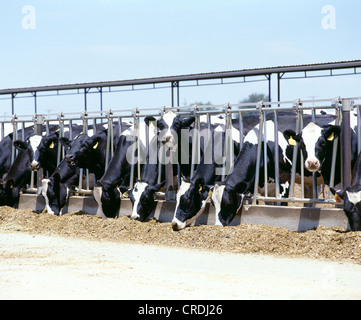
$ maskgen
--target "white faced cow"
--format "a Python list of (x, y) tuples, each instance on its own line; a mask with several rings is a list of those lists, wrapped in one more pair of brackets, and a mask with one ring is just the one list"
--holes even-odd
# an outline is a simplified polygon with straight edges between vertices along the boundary
[[(233, 172), (225, 179), (224, 183), (216, 183), (213, 190), (212, 198), (212, 202), (215, 207), (216, 217), (217, 220), (216, 225), (221, 225), (226, 226), (230, 224), (237, 213), (242, 208), (245, 196), (254, 192), (256, 170), (258, 142), (259, 140), (259, 126), (257, 126), (247, 134), (244, 140), (244, 145), (235, 162)], [(279, 145), (275, 146), (274, 129), (274, 121), (266, 121), (268, 143), (267, 144), (267, 163), (264, 163), (263, 146), (262, 147), (260, 169), (260, 173), (259, 188), (264, 189), (264, 165), (268, 168), (270, 188), (274, 185), (275, 171), (274, 161), (275, 148), (279, 148), (280, 187), (282, 197), (287, 197), (292, 163), (290, 159), (286, 156), (286, 151), (287, 143), (281, 131), (278, 132), (278, 137)]]

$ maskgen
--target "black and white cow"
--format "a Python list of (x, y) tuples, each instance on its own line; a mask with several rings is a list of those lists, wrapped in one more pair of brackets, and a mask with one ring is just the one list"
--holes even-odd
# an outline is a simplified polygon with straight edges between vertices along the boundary
[[(140, 164), (140, 168), (142, 168), (145, 162), (147, 146), (147, 137), (146, 130), (148, 130), (148, 138), (150, 142), (155, 136), (155, 128), (148, 126), (149, 122), (147, 117), (144, 122), (140, 123), (138, 131), (135, 129), (134, 125), (130, 125), (120, 136), (114, 155), (109, 163), (108, 167), (102, 178), (97, 181), (97, 185), (94, 190), (94, 197), (101, 209), (100, 211), (100, 215), (107, 218), (115, 218), (120, 206), (122, 195), (129, 190), (130, 175), (132, 166), (134, 166), (134, 176), (138, 176), (138, 161)], [(134, 139), (135, 135), (139, 140)]]
[(43, 179), (42, 184), (41, 193), (45, 200), (46, 211), (50, 214), (57, 215), (61, 215), (69, 197), (70, 192), (71, 188), (79, 183), (80, 172), (80, 168), (73, 166), (68, 165), (65, 159), (58, 166), (55, 171), (49, 179)]
[[(244, 140), (244, 145), (241, 151), (235, 160), (233, 172), (225, 179), (224, 183), (216, 182), (213, 191), (212, 198), (212, 202), (215, 207), (216, 217), (216, 225), (221, 225), (226, 226), (230, 224), (237, 213), (242, 208), (245, 196), (254, 192), (255, 182), (258, 144), (259, 138), (259, 126), (257, 126), (247, 134)], [(264, 157), (263, 153), (264, 147), (262, 142), (259, 186), (261, 194), (264, 188), (264, 166), (267, 166), (269, 178), (269, 193), (271, 194), (274, 187), (275, 171), (274, 156), (276, 147), (279, 148), (280, 187), (281, 197), (287, 197), (288, 193), (292, 162), (286, 155), (287, 142), (280, 130), (278, 133), (279, 146), (275, 146), (274, 127), (274, 121), (266, 121), (267, 134), (267, 163), (264, 163)]]
[(75, 139), (71, 140), (65, 137), (60, 138), (60, 143), (67, 149), (65, 159), (69, 166), (75, 167), (79, 167), (85, 169), (89, 169), (89, 172), (95, 174), (96, 179), (100, 179), (103, 175), (105, 170), (106, 153), (107, 145), (107, 139), (108, 131), (107, 129), (95, 135), (89, 136), (86, 134), (82, 134), (78, 135)]
[[(43, 136), (37, 148), (33, 154), (33, 158), (31, 162), (31, 168), (33, 171), (37, 171), (41, 168), (48, 172), (48, 174), (50, 177), (57, 167), (58, 163), (58, 158), (60, 159), (58, 153), (62, 151), (59, 147), (59, 137), (60, 131), (58, 130), (52, 134), (47, 135)], [(72, 135), (76, 136), (82, 132), (83, 127), (73, 123), (72, 128)], [(70, 139), (70, 131), (68, 126), (65, 126), (63, 136)]]
[[(300, 163), (300, 151), (298, 154), (297, 167), (296, 171), (299, 175), (302, 164), (306, 170), (304, 171), (305, 179), (305, 184), (312, 184), (312, 173), (316, 173), (319, 180), (326, 185), (330, 185), (332, 164), (332, 157), (335, 138), (340, 136), (341, 131), (341, 127), (334, 125), (333, 115), (322, 115), (316, 119), (316, 123), (312, 122), (308, 123), (299, 134), (292, 130), (285, 130), (284, 135), (289, 144), (286, 153), (292, 159), (293, 150), (296, 145), (302, 153), (304, 160), (303, 164)], [(351, 144), (352, 148), (351, 163), (353, 169), (357, 158), (357, 116), (351, 116)], [(336, 155), (336, 167), (334, 185), (341, 183), (341, 143), (339, 143)]]
[[(107, 141), (107, 130), (104, 130), (91, 137), (86, 134), (82, 133), (77, 136), (72, 140), (66, 137), (59, 138), (59, 142), (65, 147), (66, 156), (49, 179), (43, 179), (41, 192), (45, 199), (47, 211), (52, 214), (57, 215), (61, 214), (64, 207), (69, 196), (70, 189), (74, 186), (77, 186), (80, 178), (80, 168), (88, 168), (90, 173), (100, 174), (104, 171), (105, 163), (105, 156)], [(104, 129), (101, 125), (96, 130)], [(92, 128), (87, 132), (92, 133)]]
[(343, 203), (343, 208), (345, 213), (347, 217), (352, 231), (361, 231), (361, 156), (360, 154), (354, 167), (351, 186), (346, 187), (344, 190), (337, 190), (334, 188), (330, 188), (331, 192), (335, 196), (335, 200), (339, 203)]
[[(149, 216), (156, 206), (155, 195), (165, 184), (165, 165), (161, 163), (161, 170), (159, 171), (159, 155), (160, 145), (158, 142), (158, 136), (155, 135), (149, 145), (149, 152), (146, 157), (146, 162), (142, 169), (141, 179), (135, 183), (134, 187), (129, 192), (129, 198), (131, 199), (133, 208), (131, 216), (131, 219), (138, 219), (141, 221), (145, 221)], [(160, 180), (164, 182), (158, 183), (159, 173), (161, 176)], [(176, 167), (174, 167), (173, 172), (177, 172)]]
[(26, 185), (30, 183), (31, 173), (30, 167), (31, 155), (29, 149), (25, 150), (20, 149), (18, 154), (14, 162), (11, 166), (6, 176), (2, 181), (0, 185), (0, 205), (2, 206), (6, 205), (12, 207), (19, 201), (20, 192)]
[[(233, 159), (224, 159), (222, 151), (225, 144), (225, 122), (222, 123), (218, 117), (215, 125), (211, 125), (211, 139), (207, 141), (203, 151), (203, 156), (191, 180), (182, 177), (182, 182), (177, 194), (177, 202), (172, 223), (173, 229), (176, 231), (183, 229), (193, 223), (197, 217), (201, 215), (205, 208), (209, 195), (209, 186), (214, 185), (214, 182), (220, 180), (225, 172), (223, 167), (225, 161), (232, 163)], [(236, 128), (232, 127), (231, 134), (235, 156), (239, 153), (240, 140), (240, 136), (239, 132)]]
[[(12, 165), (11, 161), (12, 155), (12, 148), (14, 140), (14, 133), (10, 133), (2, 139), (0, 143), (0, 177), (4, 177), (4, 176), (8, 171)], [(29, 139), (33, 134), (34, 136), (34, 126), (29, 126), (24, 129), (24, 138), (25, 140)], [(16, 138), (22, 136), (22, 130), (18, 130), (16, 134)]]

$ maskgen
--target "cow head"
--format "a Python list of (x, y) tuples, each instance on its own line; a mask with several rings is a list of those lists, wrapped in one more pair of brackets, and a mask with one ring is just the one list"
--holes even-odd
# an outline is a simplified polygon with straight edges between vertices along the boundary
[(361, 231), (361, 185), (349, 187), (344, 190), (337, 190), (333, 188), (329, 188), (334, 196), (335, 196), (335, 200), (339, 203), (344, 202), (343, 207), (345, 213), (347, 217), (352, 231)]
[(18, 187), (14, 185), (14, 181), (12, 180), (8, 180), (6, 181), (2, 181), (0, 184), (0, 206), (9, 206), (11, 207), (15, 205), (18, 200), (20, 195), (20, 191)]
[(118, 210), (119, 210), (121, 202), (121, 198), (124, 192), (128, 191), (128, 188), (120, 186), (119, 187), (107, 186), (103, 185), (101, 189), (101, 194), (100, 198), (102, 210), (104, 214), (107, 218), (115, 218)]
[(59, 135), (56, 131), (56, 133), (43, 137), (40, 142), (36, 150), (33, 155), (33, 159), (30, 166), (33, 171), (37, 171), (40, 167), (44, 167), (49, 170), (50, 168), (53, 172), (56, 168), (57, 157), (58, 147), (58, 143)]
[(31, 162), (31, 168), (33, 165), (38, 167), (36, 168), (39, 168), (39, 163), (33, 164), (33, 163), (38, 151), (38, 148), (42, 140), (42, 136), (38, 135), (32, 135), (28, 140), (24, 141), (20, 140), (16, 140), (13, 145), (20, 151), (28, 151), (30, 158), (30, 159), (34, 159)]
[(240, 185), (233, 188), (224, 184), (220, 183), (216, 183), (213, 190), (212, 199), (212, 203), (215, 208), (216, 217), (221, 225), (226, 226), (230, 225), (230, 224), (243, 205), (245, 195), (241, 193), (242, 187)]
[(178, 138), (180, 138), (181, 130), (187, 128), (192, 125), (195, 120), (194, 116), (183, 118), (171, 111), (169, 111), (163, 115), (161, 119), (157, 121), (157, 120), (153, 117), (146, 117), (145, 121), (147, 122), (152, 121), (156, 121), (158, 127), (160, 131), (160, 141), (172, 150), (176, 149), (177, 145)]
[(54, 215), (61, 216), (67, 200), (69, 196), (69, 188), (63, 183), (61, 183), (60, 176), (57, 172), (49, 179), (43, 179), (42, 182), (41, 194), (42, 194), (45, 200), (47, 212)]
[(311, 122), (304, 128), (300, 134), (296, 134), (293, 130), (286, 130), (284, 133), (284, 137), (288, 142), (289, 146), (293, 147), (299, 145), (304, 157), (305, 161), (304, 165), (307, 170), (311, 172), (318, 172), (322, 170), (322, 166), (327, 156), (330, 156), (333, 147), (333, 143), (334, 139), (340, 135), (341, 130), (341, 126), (334, 126), (330, 125), (323, 128)]
[(129, 191), (129, 196), (131, 200), (133, 205), (133, 209), (131, 219), (138, 219), (141, 221), (145, 221), (149, 216), (155, 207), (156, 203), (154, 197), (155, 193), (159, 191), (165, 184), (165, 182), (152, 186), (144, 182), (139, 181), (135, 184), (133, 189)]
[(70, 140), (67, 138), (60, 138), (59, 140), (62, 145), (66, 148), (66, 155), (65, 159), (69, 167), (74, 167), (85, 168), (90, 169), (91, 172), (96, 174), (98, 180), (101, 178), (104, 172), (105, 164), (105, 154), (107, 139), (107, 130), (104, 131), (91, 137), (84, 134), (78, 135), (74, 140)]
[(199, 178), (193, 183), (186, 181), (182, 178), (182, 183), (180, 188), (177, 194), (177, 201), (175, 215), (172, 222), (173, 230), (177, 231), (181, 230), (192, 224), (198, 216), (204, 211), (209, 195), (210, 188), (204, 185), (204, 178)]

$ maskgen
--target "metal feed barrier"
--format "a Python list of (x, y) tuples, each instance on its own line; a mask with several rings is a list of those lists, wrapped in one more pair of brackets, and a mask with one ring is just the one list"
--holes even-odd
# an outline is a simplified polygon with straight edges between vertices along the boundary
[[(106, 168), (114, 153), (114, 141), (112, 131), (114, 126), (118, 126), (121, 133), (123, 121), (133, 122), (137, 131), (145, 116), (161, 117), (165, 112), (172, 110), (180, 115), (188, 116), (192, 113), (197, 118), (193, 127), (199, 130), (190, 131), (193, 139), (191, 168), (193, 175), (195, 166), (200, 160), (200, 146), (201, 138), (200, 129), (201, 117), (206, 120), (206, 124), (209, 128), (213, 116), (223, 115), (227, 129), (223, 153), (227, 161), (222, 177), (225, 178), (236, 155), (233, 147), (231, 131), (232, 120), (237, 121), (240, 129), (240, 145), (243, 145), (244, 116), (251, 113), (256, 114), (259, 118), (260, 131), (254, 193), (250, 200), (252, 205), (245, 206), (242, 213), (235, 218), (233, 224), (248, 223), (256, 223), (267, 224), (284, 227), (294, 230), (301, 231), (316, 227), (321, 224), (328, 226), (348, 226), (347, 220), (341, 209), (327, 209), (315, 208), (316, 204), (337, 204), (329, 193), (325, 199), (319, 199), (317, 189), (317, 176), (313, 174), (313, 197), (306, 197), (304, 190), (304, 170), (301, 171), (301, 193), (300, 197), (295, 197), (296, 175), (296, 165), (292, 169), (289, 198), (281, 198), (279, 187), (279, 163), (275, 160), (275, 179), (276, 189), (275, 196), (271, 196), (267, 188), (268, 174), (266, 165), (264, 170), (265, 182), (265, 196), (258, 195), (262, 149), (262, 140), (266, 141), (269, 134), (265, 125), (268, 114), (273, 116), (275, 120), (275, 133), (278, 132), (278, 114), (282, 111), (294, 111), (296, 115), (296, 132), (300, 132), (303, 128), (303, 115), (308, 112), (315, 121), (317, 112), (324, 111), (336, 116), (335, 124), (343, 125), (341, 139), (335, 139), (332, 165), (331, 186), (334, 186), (337, 146), (341, 143), (342, 157), (342, 185), (349, 185), (351, 181), (351, 142), (350, 117), (352, 112), (357, 113), (357, 121), (361, 124), (361, 98), (342, 99), (336, 98), (326, 100), (301, 100), (278, 102), (264, 102), (240, 104), (228, 104), (212, 106), (207, 105), (171, 108), (156, 108), (125, 110), (116, 110), (76, 113), (38, 115), (28, 116), (12, 116), (10, 120), (0, 122), (1, 138), (5, 136), (11, 127), (14, 132), (21, 131), (23, 136), (14, 135), (13, 140), (24, 138), (24, 130), (27, 125), (35, 125), (35, 131), (40, 132), (45, 129), (48, 133), (51, 125), (59, 125), (60, 131), (60, 136), (64, 136), (64, 128), (70, 126), (70, 138), (74, 138), (71, 129), (72, 124), (79, 124), (83, 126), (84, 132), (88, 133), (88, 126), (99, 124), (108, 124), (110, 129), (108, 136), (106, 155)], [(89, 184), (89, 172), (85, 172), (87, 177), (84, 183), (81, 177), (78, 187), (73, 190), (68, 206), (64, 212), (83, 210), (91, 214), (98, 214), (98, 207), (92, 195), (93, 191)], [(160, 200), (153, 216), (164, 221), (171, 221), (174, 212), (175, 194), (167, 190), (173, 190), (173, 170), (166, 170), (167, 176), (166, 192), (157, 194)], [(39, 188), (43, 173), (39, 171), (36, 180), (33, 172), (30, 184), (20, 197), (19, 208), (30, 208), (36, 210), (41, 210), (45, 207), (42, 198), (39, 194)], [(195, 222), (212, 224), (215, 220), (212, 206), (208, 204), (205, 213)], [(140, 179), (140, 162), (133, 165), (129, 183), (129, 187), (133, 186), (136, 179)], [(131, 214), (131, 206), (128, 200), (123, 199), (119, 215)], [(287, 207), (256, 205), (259, 201), (280, 203), (285, 201), (291, 204)], [(292, 207), (292, 203), (299, 204), (312, 204), (314, 208)], [(361, 152), (361, 129), (358, 125), (358, 151)], [(59, 153), (58, 164), (64, 155), (64, 149)], [(15, 160), (16, 151), (13, 147), (11, 160)], [(135, 136), (134, 146), (139, 147), (139, 140)], [(138, 176), (135, 176), (134, 166), (138, 166)], [(147, 145), (149, 145), (149, 132), (146, 131)], [(278, 148), (276, 148), (275, 159), (279, 159)], [(294, 154), (293, 163), (296, 164), (297, 150)], [(274, 133), (276, 146), (278, 143), (278, 135)], [(301, 153), (301, 163), (305, 162)], [(180, 174), (177, 181), (180, 183)], [(59, 151), (64, 147), (59, 146)]]

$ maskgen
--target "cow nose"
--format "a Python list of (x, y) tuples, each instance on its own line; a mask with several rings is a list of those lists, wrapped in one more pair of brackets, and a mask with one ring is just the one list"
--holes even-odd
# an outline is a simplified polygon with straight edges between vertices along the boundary
[(172, 137), (173, 136), (164, 136), (162, 139), (163, 144), (165, 144), (171, 141)]
[(74, 159), (74, 155), (66, 155), (66, 159), (69, 161), (75, 160)]
[(32, 160), (31, 167), (31, 168), (33, 171), (37, 171), (39, 168), (39, 163), (38, 162), (34, 160), (33, 162)]
[(320, 162), (316, 159), (312, 160), (313, 159), (306, 161), (306, 165), (307, 169), (311, 171), (315, 171), (319, 170), (320, 166)]

